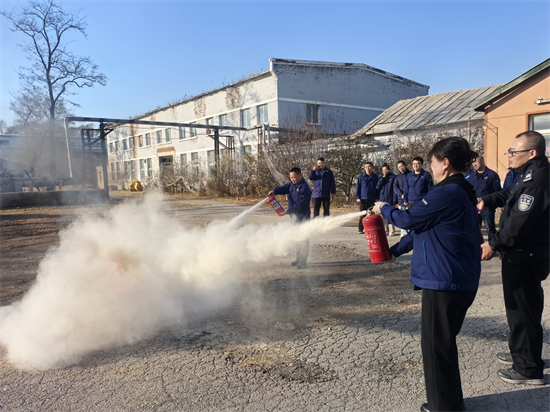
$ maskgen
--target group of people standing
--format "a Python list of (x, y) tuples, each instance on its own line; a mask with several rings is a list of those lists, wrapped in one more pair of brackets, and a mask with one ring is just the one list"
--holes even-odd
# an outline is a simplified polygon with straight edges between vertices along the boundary
[[(398, 163), (399, 175), (393, 175), (388, 165), (383, 166), (381, 179), (375, 174), (373, 163), (367, 162), (357, 182), (356, 197), (362, 211), (370, 208), (382, 216), (390, 227), (402, 229), (402, 238), (390, 250), (393, 258), (412, 250), (411, 280), (416, 289), (422, 289), (421, 339), (427, 400), (421, 407), (421, 411), (465, 411), (460, 377), (456, 339), (466, 315), (476, 296), (481, 270), (481, 260), (490, 260), (499, 251), (502, 259), (502, 276), (504, 300), (509, 329), (509, 352), (496, 353), (496, 360), (508, 367), (497, 371), (498, 377), (507, 383), (540, 385), (544, 384), (542, 352), (543, 330), (541, 323), (544, 301), (541, 283), (550, 273), (550, 222), (549, 169), (544, 136), (537, 132), (529, 131), (518, 135), (507, 152), (511, 168), (503, 189), (497, 174), (486, 166), (483, 157), (471, 151), (467, 141), (459, 137), (450, 137), (438, 141), (428, 154), (436, 185), (429, 173), (422, 169), (423, 159), (418, 157), (413, 160), (413, 171), (409, 171), (403, 160)], [(296, 221), (310, 218), (311, 190), (296, 167), (290, 174), (291, 183), (276, 188), (269, 194), (289, 194), (288, 212)], [(309, 174), (314, 186), (316, 217), (322, 203), (327, 217), (331, 198), (335, 192), (334, 176), (326, 171), (323, 159), (319, 159), (317, 165)], [(495, 209), (503, 208), (498, 232), (494, 222)], [(488, 243), (480, 235), (481, 221), (485, 222), (488, 234)], [(305, 267), (304, 255), (298, 252), (297, 267)], [(358, 231), (363, 232), (361, 220)]]

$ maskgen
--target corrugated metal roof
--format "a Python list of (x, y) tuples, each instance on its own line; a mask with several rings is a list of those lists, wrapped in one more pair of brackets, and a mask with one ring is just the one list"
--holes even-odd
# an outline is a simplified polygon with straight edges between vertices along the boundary
[(482, 119), (485, 113), (473, 111), (470, 107), (473, 103), (493, 93), (504, 85), (495, 85), (487, 87), (457, 91), (417, 97), (417, 98), (399, 101), (379, 115), (360, 130), (354, 135), (386, 133), (401, 130), (408, 130), (440, 125), (445, 125), (462, 121)]

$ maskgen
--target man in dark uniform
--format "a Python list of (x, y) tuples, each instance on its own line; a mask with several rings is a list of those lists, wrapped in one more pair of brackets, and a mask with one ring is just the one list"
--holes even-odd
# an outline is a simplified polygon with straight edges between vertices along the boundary
[[(358, 178), (356, 190), (356, 199), (360, 206), (360, 211), (366, 210), (373, 206), (379, 198), (379, 192), (376, 187), (378, 180), (378, 175), (373, 172), (374, 168), (373, 164), (370, 162), (366, 162), (364, 167), (365, 173), (360, 174)], [(358, 233), (364, 233), (363, 223), (362, 222), (363, 216), (360, 216), (358, 224)]]
[[(299, 168), (295, 167), (290, 170), (289, 177), (291, 182), (276, 188), (269, 192), (269, 196), (276, 194), (288, 194), (288, 208), (284, 213), (290, 215), (291, 221), (297, 223), (310, 219), (310, 213), (311, 191), (309, 186), (306, 182)], [(297, 259), (291, 264), (299, 269), (305, 269), (309, 253), (309, 239), (298, 244), (297, 253)]]
[[(501, 191), (500, 178), (498, 174), (485, 166), (484, 157), (474, 152), (474, 156), (472, 166), (474, 170), (470, 169), (465, 175), (465, 178), (473, 187), (476, 193), (476, 198), (481, 198), (490, 194)], [(496, 208), (486, 207), (479, 213), (480, 227), (483, 220), (485, 224), (489, 240), (490, 242), (496, 233), (495, 218), (495, 214)]]
[(531, 131), (518, 134), (507, 153), (510, 159), (510, 167), (518, 169), (523, 176), (517, 185), (478, 199), (478, 212), (485, 207), (505, 207), (500, 220), (499, 230), (491, 241), (482, 245), (482, 260), (490, 260), (498, 250), (502, 253), (502, 277), (506, 314), (510, 330), (509, 343), (510, 353), (498, 353), (497, 358), (500, 362), (512, 367), (508, 369), (499, 369), (498, 376), (503, 380), (510, 383), (540, 385), (544, 384), (542, 352), (543, 330), (541, 323), (544, 301), (541, 282), (547, 278), (550, 271), (549, 163), (545, 155), (546, 145), (544, 137), (538, 132)]

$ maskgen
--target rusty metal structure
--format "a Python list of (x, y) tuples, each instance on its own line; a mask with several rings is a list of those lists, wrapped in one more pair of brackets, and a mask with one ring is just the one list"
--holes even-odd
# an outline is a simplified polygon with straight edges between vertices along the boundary
[[(91, 157), (92, 150), (91, 149), (93, 144), (100, 142), (101, 146), (103, 186), (109, 196), (108, 168), (107, 147), (106, 136), (114, 130), (113, 125), (119, 125), (132, 124), (171, 127), (189, 127), (207, 129), (209, 133), (207, 134), (214, 140), (215, 161), (218, 165), (220, 157), (220, 148), (222, 147), (232, 152), (235, 150), (234, 137), (229, 135), (221, 135), (220, 130), (228, 131), (232, 130), (237, 131), (245, 131), (258, 130), (258, 140), (259, 150), (265, 137), (264, 131), (268, 129), (276, 132), (280, 129), (261, 124), (249, 127), (221, 126), (204, 124), (167, 122), (122, 119), (87, 117), (76, 117), (72, 116), (64, 119), (66, 130), (69, 122), (86, 122), (99, 123), (99, 129), (84, 129), (81, 131), (82, 147), (82, 188), (89, 186), (93, 189), (97, 189), (99, 186)], [(98, 137), (94, 137), (95, 132), (99, 133)], [(221, 141), (220, 138), (225, 138), (225, 142)]]

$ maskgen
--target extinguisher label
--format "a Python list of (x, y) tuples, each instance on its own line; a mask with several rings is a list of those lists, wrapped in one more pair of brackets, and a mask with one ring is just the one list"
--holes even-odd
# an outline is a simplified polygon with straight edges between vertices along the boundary
[(365, 231), (369, 249), (373, 251), (377, 251), (380, 250), (380, 245), (376, 234), (377, 228), (367, 228)]

